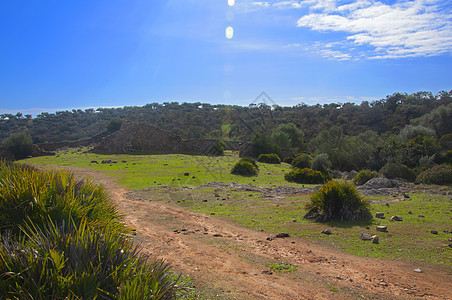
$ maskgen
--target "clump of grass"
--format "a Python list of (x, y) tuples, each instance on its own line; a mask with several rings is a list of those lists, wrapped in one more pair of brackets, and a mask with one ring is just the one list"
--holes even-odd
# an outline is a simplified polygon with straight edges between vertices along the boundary
[(297, 270), (297, 267), (293, 265), (284, 263), (280, 263), (278, 264), (272, 264), (269, 266), (272, 271), (279, 273), (285, 273), (292, 272)]
[(273, 154), (263, 154), (259, 155), (257, 161), (264, 163), (273, 164), (280, 164), (281, 162), (281, 161), (280, 157), (276, 154), (272, 153)]
[(231, 174), (237, 175), (248, 176), (252, 176), (257, 175), (258, 171), (258, 170), (255, 165), (251, 162), (243, 159), (241, 160), (235, 164), (231, 171)]
[(331, 179), (329, 175), (312, 169), (306, 168), (301, 169), (297, 168), (295, 168), (286, 174), (284, 176), (285, 179), (290, 182), (294, 182), (302, 184), (314, 184), (323, 183), (330, 179)]
[(370, 211), (370, 205), (357, 191), (353, 185), (349, 183), (340, 183), (332, 181), (329, 181), (319, 189), (319, 191), (313, 194), (310, 199), (311, 200), (306, 206), (308, 211), (304, 218), (313, 219), (320, 221), (328, 221), (332, 220), (337, 221), (359, 221), (368, 220), (372, 218)]
[(362, 185), (366, 183), (368, 181), (373, 178), (379, 177), (379, 175), (377, 172), (369, 170), (360, 170), (362, 171), (358, 172), (353, 179), (353, 182), (357, 185)]
[(0, 161), (0, 299), (174, 299), (181, 289), (176, 286), (177, 280), (171, 277), (169, 265), (160, 260), (150, 260), (139, 252), (128, 237), (129, 230), (121, 221), (120, 216), (106, 194), (102, 187), (87, 181), (77, 181), (71, 173), (59, 171), (44, 172), (27, 166)]

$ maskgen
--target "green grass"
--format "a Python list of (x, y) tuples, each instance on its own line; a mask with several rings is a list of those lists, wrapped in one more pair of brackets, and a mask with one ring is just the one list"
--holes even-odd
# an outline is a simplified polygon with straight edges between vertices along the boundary
[[(239, 159), (237, 154), (226, 150), (226, 155), (221, 157), (194, 156), (177, 154), (161, 155), (102, 155), (84, 152), (79, 150), (72, 149), (66, 151), (58, 152), (56, 156), (38, 157), (24, 160), (21, 162), (42, 165), (53, 165), (81, 167), (103, 172), (118, 178), (117, 182), (130, 189), (141, 189), (163, 185), (175, 187), (187, 186), (192, 187), (215, 181), (222, 182), (235, 182), (241, 184), (250, 184), (267, 187), (280, 185), (293, 186), (300, 186), (299, 184), (286, 182), (282, 176), (291, 168), (289, 164), (274, 165), (259, 163), (259, 176), (247, 177), (230, 174), (231, 169)], [(118, 163), (102, 164), (101, 160), (114, 160)], [(99, 164), (91, 163), (95, 159)], [(185, 176), (186, 172), (190, 175)]]
[[(450, 196), (420, 192), (410, 193), (411, 198), (384, 196), (375, 196), (365, 197), (370, 201), (372, 216), (377, 212), (385, 212), (386, 220), (375, 219), (361, 222), (335, 222), (319, 223), (302, 219), (306, 212), (305, 203), (309, 201), (309, 195), (294, 195), (281, 198), (264, 198), (260, 192), (245, 192), (207, 187), (185, 190), (181, 187), (196, 187), (209, 182), (232, 182), (266, 187), (279, 186), (290, 186), (301, 187), (302, 185), (285, 181), (284, 176), (290, 168), (289, 164), (273, 165), (259, 163), (259, 175), (255, 177), (243, 177), (230, 174), (231, 168), (239, 159), (236, 153), (227, 152), (224, 157), (211, 157), (180, 155), (153, 155), (149, 156), (129, 155), (99, 155), (72, 151), (61, 153), (56, 157), (41, 157), (23, 160), (33, 164), (73, 166), (92, 169), (109, 174), (117, 178), (117, 182), (128, 188), (137, 189), (148, 189), (139, 192), (144, 200), (148, 197), (157, 200), (168, 201), (195, 211), (227, 218), (243, 226), (272, 233), (286, 232), (293, 236), (303, 238), (316, 243), (335, 247), (344, 251), (365, 257), (377, 257), (443, 266), (447, 271), (452, 271), (452, 250), (449, 246), (452, 235), (443, 231), (452, 231), (452, 217)], [(359, 236), (363, 231), (380, 236), (380, 244), (375, 244), (360, 240)], [(99, 161), (104, 159), (117, 160), (118, 164), (90, 164), (91, 159)], [(403, 222), (389, 222), (391, 215), (399, 215), (403, 217)], [(376, 231), (376, 225), (388, 225), (388, 232), (382, 233)], [(333, 235), (321, 234), (322, 229), (332, 229)], [(437, 230), (439, 234), (431, 234), (430, 230)], [(443, 188), (443, 192), (450, 192), (450, 188)], [(163, 184), (172, 188), (162, 188)], [(305, 185), (312, 188), (317, 185)], [(418, 217), (421, 213), (425, 218)], [(214, 197), (217, 192), (220, 197)], [(184, 176), (187, 171), (190, 175)]]
[(275, 272), (278, 273), (286, 273), (293, 272), (297, 270), (297, 267), (293, 265), (284, 263), (276, 263), (278, 264), (273, 264), (269, 265), (270, 269)]

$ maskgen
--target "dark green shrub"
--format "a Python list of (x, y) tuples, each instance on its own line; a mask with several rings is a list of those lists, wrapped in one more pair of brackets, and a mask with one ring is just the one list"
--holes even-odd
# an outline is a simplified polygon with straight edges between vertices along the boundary
[(301, 154), (294, 158), (291, 164), (293, 168), (297, 168), (301, 169), (306, 168), (310, 168), (311, 166), (311, 157), (307, 154)]
[(264, 163), (273, 164), (280, 164), (281, 162), (281, 161), (278, 155), (273, 153), (271, 154), (262, 154), (258, 157), (257, 161)]
[(293, 161), (294, 157), (287, 157), (283, 160), (284, 162), (285, 163), (291, 164)]
[(6, 148), (13, 154), (16, 160), (22, 159), (27, 157), (27, 156), (31, 155), (32, 151), (32, 139), (30, 135), (23, 133), (15, 133), (17, 134), (13, 134), (4, 140), (2, 144)]
[(222, 141), (220, 141), (216, 144), (215, 144), (213, 148), (212, 147), (213, 155), (220, 155), (218, 156), (224, 155), (224, 151), (226, 148), (226, 144)]
[(112, 119), (107, 126), (108, 133), (109, 132), (114, 132), (119, 131), (122, 125), (123, 121), (117, 118), (113, 119)]
[(257, 170), (259, 170), (259, 167), (257, 163), (256, 159), (248, 157), (243, 157), (245, 158), (241, 158), (240, 161), (250, 162), (256, 169)]
[(366, 183), (368, 181), (373, 178), (379, 177), (379, 175), (377, 172), (369, 170), (362, 170), (353, 178), (353, 182), (357, 185), (362, 185)]
[(285, 180), (289, 181), (290, 182), (294, 182), (304, 184), (316, 184), (323, 183), (331, 179), (330, 176), (319, 171), (313, 170), (308, 168), (298, 169), (300, 168), (295, 168), (288, 173), (284, 175)]
[(380, 169), (380, 173), (384, 175), (386, 178), (391, 179), (400, 178), (405, 179), (409, 181), (413, 181), (416, 179), (416, 175), (414, 171), (406, 166), (407, 165), (392, 163), (388, 163)]
[(314, 157), (314, 158), (311, 163), (311, 168), (318, 171), (324, 172), (324, 173), (328, 171), (329, 167), (330, 169), (332, 165), (329, 159), (328, 154), (324, 153), (323, 153)]
[(240, 161), (236, 163), (231, 171), (231, 174), (245, 176), (252, 176), (257, 175), (258, 171), (254, 165), (249, 161), (244, 160), (240, 160)]
[(370, 212), (369, 203), (365, 201), (363, 197), (358, 193), (355, 187), (349, 183), (338, 183), (333, 181), (329, 181), (316, 192), (310, 198), (311, 202), (306, 205), (308, 212), (304, 218), (317, 220), (322, 222), (331, 220), (338, 221), (355, 221), (370, 220), (372, 217)]
[(439, 140), (439, 142), (443, 149), (450, 150), (452, 149), (452, 133), (450, 133), (443, 135)]
[(436, 184), (441, 185), (445, 185), (452, 184), (452, 167), (447, 165), (437, 165), (420, 173), (417, 177), (416, 180), (417, 183)]

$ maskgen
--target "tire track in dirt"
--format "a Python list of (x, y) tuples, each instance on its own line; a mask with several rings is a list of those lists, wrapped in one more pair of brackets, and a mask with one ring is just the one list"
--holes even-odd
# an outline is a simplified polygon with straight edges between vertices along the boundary
[[(151, 199), (135, 199), (132, 193), (115, 183), (113, 178), (105, 174), (83, 169), (70, 168), (77, 176), (90, 177), (107, 189), (125, 217), (125, 221), (136, 229), (136, 238), (145, 252), (156, 258), (163, 258), (173, 266), (174, 270), (190, 276), (199, 289), (212, 297), (216, 295), (224, 299), (348, 299), (356, 298), (365, 299), (405, 299), (425, 297), (429, 299), (449, 299), (452, 288), (452, 275), (437, 270), (423, 268), (423, 273), (416, 273), (412, 270), (417, 266), (387, 260), (363, 258), (341, 252), (335, 249), (321, 246), (296, 238), (265, 240), (270, 234), (241, 227), (221, 218), (193, 212), (171, 204)], [(271, 273), (267, 263), (277, 261), (291, 264), (297, 267), (297, 272), (282, 274)]]

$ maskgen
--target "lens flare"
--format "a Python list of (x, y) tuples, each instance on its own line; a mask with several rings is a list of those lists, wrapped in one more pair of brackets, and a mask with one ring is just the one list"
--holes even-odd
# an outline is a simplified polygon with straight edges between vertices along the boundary
[(232, 39), (234, 34), (234, 31), (232, 27), (230, 26), (229, 25), (226, 29), (225, 34), (227, 39)]
[(235, 5), (235, 0), (228, 0), (228, 5), (232, 7), (233, 6)]

